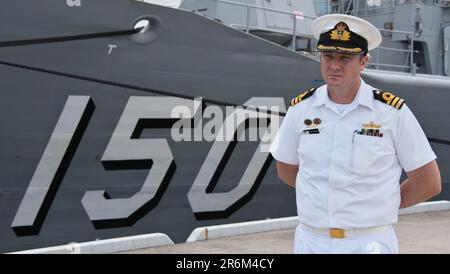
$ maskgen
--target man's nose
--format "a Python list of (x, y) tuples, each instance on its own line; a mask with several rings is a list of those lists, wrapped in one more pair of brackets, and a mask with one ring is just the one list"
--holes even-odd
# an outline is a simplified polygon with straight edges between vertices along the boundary
[(335, 61), (330, 61), (330, 69), (334, 71), (336, 71), (340, 69), (340, 68), (339, 64)]

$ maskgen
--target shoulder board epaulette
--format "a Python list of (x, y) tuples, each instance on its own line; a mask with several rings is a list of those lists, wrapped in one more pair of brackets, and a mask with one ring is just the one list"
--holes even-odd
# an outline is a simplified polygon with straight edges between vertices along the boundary
[(297, 104), (303, 100), (313, 95), (317, 88), (311, 88), (311, 89), (301, 93), (301, 94), (291, 100), (291, 102), (290, 106), (293, 106)]
[(405, 102), (405, 100), (392, 94), (392, 93), (380, 90), (373, 90), (374, 98), (397, 109), (401, 109)]

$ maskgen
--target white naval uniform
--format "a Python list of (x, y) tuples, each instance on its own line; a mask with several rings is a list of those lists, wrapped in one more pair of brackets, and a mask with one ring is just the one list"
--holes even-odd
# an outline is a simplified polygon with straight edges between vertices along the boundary
[[(271, 147), (272, 156), (278, 161), (293, 165), (299, 165), (299, 171), (296, 178), (296, 200), (300, 224), (297, 229), (294, 253), (363, 253), (375, 250), (384, 253), (398, 253), (397, 239), (391, 225), (398, 221), (398, 213), (400, 202), (400, 177), (403, 169), (408, 172), (423, 166), (436, 158), (426, 137), (418, 122), (406, 104), (398, 109), (374, 98), (373, 88), (361, 79), (361, 85), (353, 102), (341, 114), (336, 105), (329, 98), (326, 85), (319, 87), (312, 96), (289, 108), (285, 118)], [(301, 224), (310, 228), (321, 229), (329, 228), (358, 229), (382, 226), (389, 227), (385, 231), (369, 235), (338, 239), (306, 230)], [(371, 123), (378, 125), (383, 137), (358, 134), (365, 124)], [(305, 130), (311, 129), (303, 123), (307, 119), (313, 120), (320, 118), (320, 124), (314, 127), (318, 129), (319, 133), (309, 134)]]

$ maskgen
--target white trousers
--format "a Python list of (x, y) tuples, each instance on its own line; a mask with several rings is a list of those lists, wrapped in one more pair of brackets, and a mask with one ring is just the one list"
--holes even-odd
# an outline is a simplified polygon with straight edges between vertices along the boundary
[(398, 254), (398, 240), (392, 226), (388, 229), (381, 232), (363, 236), (357, 236), (346, 238), (332, 238), (326, 235), (316, 233), (302, 229), (300, 225), (296, 229), (295, 237), (294, 252), (296, 254)]

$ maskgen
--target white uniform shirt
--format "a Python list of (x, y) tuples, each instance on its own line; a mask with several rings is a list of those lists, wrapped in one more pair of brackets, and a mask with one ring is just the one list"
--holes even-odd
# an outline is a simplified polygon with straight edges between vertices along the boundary
[[(420, 125), (405, 103), (400, 110), (373, 98), (373, 88), (361, 80), (361, 84), (353, 103), (341, 113), (329, 98), (326, 84), (317, 89), (314, 94), (289, 109), (271, 148), (271, 153), (276, 160), (293, 165), (299, 165), (299, 171), (296, 178), (296, 192), (297, 208), (300, 222), (319, 228), (362, 228), (397, 223), (400, 200), (400, 177), (403, 169), (407, 172), (423, 166), (436, 158)], [(379, 126), (378, 131), (382, 137), (357, 134), (362, 131), (363, 125), (371, 122)], [(303, 122), (307, 119), (313, 120), (319, 118), (321, 123), (313, 128), (319, 129), (319, 134), (309, 134), (303, 131), (309, 129)]]

